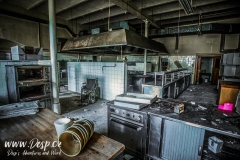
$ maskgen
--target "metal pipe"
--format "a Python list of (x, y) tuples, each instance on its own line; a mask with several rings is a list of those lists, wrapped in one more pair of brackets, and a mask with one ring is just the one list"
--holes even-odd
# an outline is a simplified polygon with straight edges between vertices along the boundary
[(56, 27), (55, 10), (55, 5), (54, 0), (48, 0), (49, 18), (49, 30), (50, 48), (51, 65), (52, 79), (52, 87), (53, 99), (53, 103), (52, 110), (57, 113), (60, 114), (61, 114), (61, 110), (59, 100), (59, 84), (58, 80), (57, 63), (57, 53), (56, 36)]
[[(144, 75), (146, 75), (147, 65), (147, 49), (145, 49), (144, 52)], [(149, 21), (145, 20), (145, 36), (147, 39), (148, 35), (148, 22)]]
[(156, 72), (154, 72), (155, 79), (154, 82), (155, 87), (157, 83), (156, 84), (157, 81), (156, 76)]
[(221, 34), (220, 47), (220, 52), (224, 52), (225, 50), (224, 51), (225, 45), (225, 34)]
[(164, 85), (165, 74), (163, 72), (162, 77), (162, 88)]

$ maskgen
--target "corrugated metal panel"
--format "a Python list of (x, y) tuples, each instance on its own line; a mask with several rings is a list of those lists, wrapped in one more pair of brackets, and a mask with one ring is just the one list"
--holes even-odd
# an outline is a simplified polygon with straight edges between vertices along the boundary
[(161, 142), (160, 144), (161, 140), (161, 132), (162, 118), (155, 116), (150, 116), (149, 131), (149, 138), (148, 153), (151, 157), (152, 156), (156, 158), (156, 157), (160, 157), (160, 148)]
[(168, 120), (165, 120), (164, 125), (163, 139), (162, 146), (162, 158), (170, 160), (197, 160), (202, 158), (198, 155), (198, 148), (203, 145), (204, 134), (204, 130), (199, 128), (194, 127), (180, 123)]

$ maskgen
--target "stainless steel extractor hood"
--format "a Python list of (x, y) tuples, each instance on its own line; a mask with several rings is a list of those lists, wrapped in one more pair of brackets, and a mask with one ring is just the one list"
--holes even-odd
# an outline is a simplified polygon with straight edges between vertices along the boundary
[(148, 53), (161, 54), (167, 54), (168, 52), (164, 44), (158, 42), (147, 38), (136, 33), (132, 31), (123, 29), (119, 29), (121, 30), (115, 30), (101, 33), (97, 34), (84, 36), (75, 38), (68, 39), (62, 49), (62, 52), (69, 51), (67, 52), (88, 53), (115, 53), (132, 54), (136, 54), (143, 53), (143, 50), (146, 49), (148, 50)]

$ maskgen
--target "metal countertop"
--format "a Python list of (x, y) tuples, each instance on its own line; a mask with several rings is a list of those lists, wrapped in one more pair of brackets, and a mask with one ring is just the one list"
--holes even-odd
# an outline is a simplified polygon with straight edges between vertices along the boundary
[(211, 131), (224, 134), (230, 136), (238, 138), (240, 138), (240, 126), (235, 125), (233, 124), (229, 121), (230, 119), (227, 121), (221, 118), (225, 117), (223, 118), (234, 116), (240, 116), (240, 115), (235, 112), (235, 111), (228, 113), (218, 110), (217, 105), (209, 105), (197, 103), (193, 104), (190, 102), (183, 101), (179, 101), (174, 99), (162, 99), (167, 102), (184, 103), (184, 112), (180, 114), (174, 113), (174, 108), (172, 107), (173, 108), (167, 107), (169, 108), (159, 107), (161, 108), (154, 107), (154, 103), (142, 109), (141, 111), (146, 112), (148, 112), (149, 115), (153, 115), (162, 117), (171, 120), (175, 121), (196, 127), (202, 128)]

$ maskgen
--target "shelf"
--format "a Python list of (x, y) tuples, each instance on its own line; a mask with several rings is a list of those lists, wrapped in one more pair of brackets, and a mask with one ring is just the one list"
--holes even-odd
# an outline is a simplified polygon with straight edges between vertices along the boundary
[(240, 66), (240, 64), (221, 64), (224, 66)]
[(24, 102), (37, 100), (50, 99), (50, 95), (48, 94), (46, 95), (39, 95), (31, 97), (24, 98), (20, 99), (20, 102)]
[(40, 85), (49, 83), (49, 80), (47, 79), (32, 79), (30, 80), (25, 80), (19, 81), (17, 82), (19, 87), (23, 86), (27, 86)]

